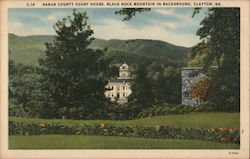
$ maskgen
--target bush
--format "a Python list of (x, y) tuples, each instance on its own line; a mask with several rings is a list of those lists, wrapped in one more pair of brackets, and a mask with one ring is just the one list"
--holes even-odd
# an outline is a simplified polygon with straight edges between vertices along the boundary
[(184, 114), (192, 112), (209, 112), (214, 110), (213, 106), (210, 106), (212, 105), (205, 103), (207, 104), (203, 104), (196, 107), (189, 106), (183, 105), (174, 105), (164, 104), (160, 106), (154, 106), (143, 110), (138, 114), (137, 118), (151, 117), (154, 116), (162, 116), (170, 114)]
[(23, 107), (23, 105), (18, 103), (16, 99), (9, 99), (9, 115), (11, 116), (24, 117), (29, 115), (27, 113)]
[(46, 134), (69, 135), (92, 135), (115, 136), (140, 137), (150, 138), (173, 139), (191, 139), (204, 140), (218, 142), (223, 142), (239, 144), (240, 142), (240, 137), (239, 133), (240, 133), (238, 129), (228, 128), (211, 129), (191, 128), (183, 128), (171, 127), (160, 125), (156, 125), (155, 127), (145, 126), (132, 125), (126, 126), (117, 126), (111, 125), (104, 123), (98, 124), (80, 125), (82, 124), (76, 125), (50, 124), (51, 123), (33, 123), (17, 122), (9, 121), (9, 135), (42, 135)]

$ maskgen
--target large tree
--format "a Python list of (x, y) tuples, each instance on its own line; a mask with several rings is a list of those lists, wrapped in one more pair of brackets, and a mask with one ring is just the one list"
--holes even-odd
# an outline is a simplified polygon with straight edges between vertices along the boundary
[[(212, 76), (214, 80), (209, 96), (209, 101), (215, 104), (218, 110), (227, 111), (239, 111), (240, 91), (240, 12), (239, 8), (209, 8), (207, 11), (207, 15), (201, 22), (201, 27), (197, 30), (197, 35), (200, 36), (201, 41), (198, 45), (194, 47), (194, 53), (193, 58), (204, 54), (201, 65), (205, 67), (205, 71), (211, 70), (211, 66), (215, 64), (219, 67), (213, 70)], [(200, 10), (197, 8), (196, 12)]]
[(181, 100), (181, 82), (180, 69), (168, 65), (158, 64), (153, 62), (150, 66), (149, 64), (147, 71), (148, 71), (148, 77), (149, 79), (152, 83), (152, 89), (156, 103), (160, 105), (164, 103), (175, 104), (179, 104)]
[(155, 100), (152, 88), (153, 88), (152, 82), (149, 78), (148, 76), (148, 72), (147, 67), (150, 63), (145, 61), (138, 64), (134, 72), (133, 71), (134, 77), (131, 87), (132, 91), (132, 93), (129, 97), (129, 102), (131, 102), (139, 107), (145, 108), (151, 106), (155, 103)]
[(81, 119), (102, 118), (104, 114), (103, 111), (105, 106), (104, 87), (106, 83), (104, 79), (105, 72), (107, 67), (102, 58), (104, 54), (102, 50), (94, 50), (88, 47), (94, 38), (92, 38), (93, 31), (87, 23), (88, 18), (86, 12), (76, 12), (74, 9), (73, 15), (58, 21), (54, 26), (54, 29), (57, 35), (55, 40), (51, 43), (46, 43), (46, 53), (44, 58), (40, 60), (40, 65), (42, 69), (43, 85), (43, 90), (46, 95), (45, 101), (47, 101), (43, 109), (44, 111), (43, 117), (55, 118), (59, 118), (63, 117), (68, 118)]

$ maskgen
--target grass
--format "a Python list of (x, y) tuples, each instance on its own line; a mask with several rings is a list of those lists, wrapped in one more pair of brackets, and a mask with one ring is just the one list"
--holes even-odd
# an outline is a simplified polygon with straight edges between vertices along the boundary
[(231, 144), (218, 143), (206, 141), (192, 140), (163, 139), (150, 139), (130, 137), (98, 136), (78, 136), (56, 135), (42, 135), (38, 136), (9, 136), (9, 149), (239, 149), (239, 145)]
[(240, 124), (240, 114), (238, 113), (234, 113), (214, 112), (211, 112), (207, 113), (194, 113), (178, 115), (170, 115), (164, 116), (150, 117), (132, 120), (97, 120), (76, 120), (54, 119), (48, 119), (28, 118), (10, 117), (9, 120), (11, 121), (31, 123), (49, 123), (72, 124), (96, 124), (105, 123), (114, 125), (127, 126), (132, 124), (136, 125), (145, 126), (166, 125), (168, 126), (186, 128), (190, 127), (197, 128), (218, 128), (222, 127), (239, 128)]

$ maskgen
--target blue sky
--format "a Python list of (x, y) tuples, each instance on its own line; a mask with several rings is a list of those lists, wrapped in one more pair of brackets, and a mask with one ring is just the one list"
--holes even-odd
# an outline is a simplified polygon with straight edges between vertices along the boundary
[[(199, 14), (193, 18), (192, 17), (193, 8), (161, 8), (153, 9), (149, 12), (139, 13), (129, 21), (122, 21), (122, 16), (113, 14), (120, 8), (87, 8), (89, 9), (81, 8), (76, 11), (87, 11), (89, 18), (89, 23), (94, 31), (94, 38), (111, 39), (152, 39), (165, 41), (176, 45), (190, 47), (194, 45), (199, 41), (199, 37), (195, 35), (196, 31), (199, 27), (200, 21), (204, 18), (204, 14)], [(53, 25), (60, 19), (72, 14), (72, 9), (66, 8), (65, 9), (61, 8), (41, 9), (37, 8), (31, 9), (14, 8), (9, 10), (9, 33), (12, 33), (23, 36), (32, 35), (56, 35), (53, 29)]]

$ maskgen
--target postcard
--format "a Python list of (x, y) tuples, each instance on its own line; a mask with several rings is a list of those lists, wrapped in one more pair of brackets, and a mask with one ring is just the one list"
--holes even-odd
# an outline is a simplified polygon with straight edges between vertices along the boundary
[(42, 158), (46, 159), (67, 158), (73, 159), (78, 158), (234, 158), (245, 159), (249, 158), (249, 46), (250, 3), (246, 0), (236, 1), (219, 0), (213, 1), (166, 0), (150, 1), (133, 0), (129, 1), (112, 0), (81, 1), (73, 0), (65, 1), (53, 0), (49, 1), (43, 0), (5, 0), (0, 2), (1, 10), (1, 68), (1, 81), (0, 85), (1, 93), (0, 158), (7, 159)]

